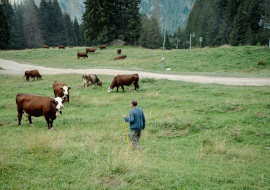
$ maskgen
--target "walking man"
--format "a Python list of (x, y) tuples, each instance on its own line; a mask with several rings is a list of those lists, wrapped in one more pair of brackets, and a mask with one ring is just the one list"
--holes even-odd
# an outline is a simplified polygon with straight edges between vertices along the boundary
[(126, 115), (123, 115), (123, 117), (125, 120), (125, 121), (130, 123), (130, 139), (132, 142), (133, 146), (139, 150), (143, 148), (138, 144), (138, 143), (140, 139), (141, 131), (144, 130), (145, 126), (145, 117), (143, 112), (141, 108), (139, 107), (137, 107), (137, 100), (133, 99), (131, 102), (131, 106), (132, 108), (130, 111), (130, 118), (126, 117)]

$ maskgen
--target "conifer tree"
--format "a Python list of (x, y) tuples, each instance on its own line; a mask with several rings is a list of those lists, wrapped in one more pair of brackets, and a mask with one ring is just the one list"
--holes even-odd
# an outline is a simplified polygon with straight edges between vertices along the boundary
[(142, 19), (142, 24), (141, 33), (139, 41), (140, 45), (141, 46), (146, 48), (148, 43), (147, 40), (147, 38), (148, 34), (147, 36), (148, 26), (149, 20), (147, 15), (144, 12), (144, 15), (143, 13), (141, 17)]
[(43, 43), (42, 31), (41, 30), (39, 18), (38, 8), (34, 1), (35, 0), (26, 0), (25, 5), (25, 10), (23, 14), (23, 27), (24, 35), (26, 42), (27, 47), (31, 48), (35, 48), (42, 47)]
[(80, 31), (80, 27), (78, 22), (76, 18), (76, 16), (73, 23), (74, 32), (76, 40), (75, 42), (75, 46), (79, 46), (82, 41), (81, 37), (82, 38)]
[(98, 42), (102, 43), (107, 42), (113, 39), (115, 35), (113, 31), (114, 31), (115, 27), (113, 24), (114, 16), (113, 14), (114, 8), (112, 1), (106, 0), (88, 0), (85, 2), (86, 8), (85, 12), (83, 15), (83, 20), (85, 21), (86, 27), (85, 36), (87, 40), (91, 40), (94, 42), (98, 41)]
[(4, 12), (2, 4), (0, 2), (0, 49), (5, 49), (9, 46), (11, 38), (11, 34), (8, 22)]
[(44, 39), (44, 44), (51, 45), (52, 45), (49, 41), (50, 35), (49, 31), (50, 23), (50, 10), (49, 3), (45, 0), (41, 0), (40, 3), (39, 7), (40, 19), (41, 23), (42, 35)]
[(167, 31), (166, 30), (165, 37), (165, 48), (167, 49), (171, 49), (172, 47), (172, 46), (169, 40), (169, 36)]
[(14, 20), (14, 26), (12, 36), (12, 43), (13, 41), (11, 48), (14, 49), (24, 49), (26, 46), (26, 44), (23, 31), (23, 20), (24, 6), (22, 4), (18, 5), (15, 4), (14, 7), (14, 13), (15, 11)]
[(70, 15), (68, 13), (64, 13), (64, 17), (65, 25), (67, 30), (68, 36), (68, 45), (73, 46), (77, 44), (76, 39), (74, 28), (74, 26), (70, 18)]

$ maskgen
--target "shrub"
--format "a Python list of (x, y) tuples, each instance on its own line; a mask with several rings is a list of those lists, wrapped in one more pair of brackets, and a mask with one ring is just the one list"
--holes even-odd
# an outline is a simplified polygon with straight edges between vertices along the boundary
[(257, 61), (257, 64), (260, 65), (266, 65), (266, 61), (267, 60), (261, 59)]

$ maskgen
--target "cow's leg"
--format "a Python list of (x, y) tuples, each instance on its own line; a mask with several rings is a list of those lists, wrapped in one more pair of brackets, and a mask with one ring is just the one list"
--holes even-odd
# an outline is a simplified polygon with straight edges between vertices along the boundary
[(69, 95), (67, 95), (67, 100), (69, 104)]
[(117, 89), (116, 92), (118, 92), (119, 85), (118, 87), (117, 85)]
[(45, 117), (46, 120), (48, 125), (48, 130), (52, 130), (52, 119), (49, 117)]
[(122, 84), (121, 87), (123, 91), (124, 93), (125, 91), (124, 90), (124, 86)]
[(31, 116), (28, 116), (28, 118), (30, 126), (34, 126), (32, 123)]
[(21, 120), (23, 111), (18, 110), (18, 117), (17, 115), (18, 119), (18, 127), (21, 127)]

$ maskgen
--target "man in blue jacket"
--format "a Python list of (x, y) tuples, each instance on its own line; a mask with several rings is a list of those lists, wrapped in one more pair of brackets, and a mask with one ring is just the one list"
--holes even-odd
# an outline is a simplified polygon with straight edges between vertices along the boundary
[(132, 108), (130, 111), (130, 118), (126, 117), (126, 115), (123, 115), (123, 117), (125, 120), (125, 121), (130, 123), (130, 139), (132, 142), (133, 146), (134, 146), (139, 150), (143, 148), (138, 144), (138, 143), (140, 139), (141, 131), (144, 130), (145, 126), (145, 117), (143, 112), (141, 108), (139, 107), (137, 107), (137, 100), (133, 99), (131, 102), (131, 106)]

